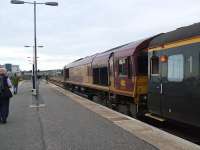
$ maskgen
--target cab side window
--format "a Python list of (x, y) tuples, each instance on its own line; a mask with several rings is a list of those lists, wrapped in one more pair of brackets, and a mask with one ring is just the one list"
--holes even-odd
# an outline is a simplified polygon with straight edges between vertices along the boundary
[(142, 75), (147, 75), (148, 73), (148, 56), (146, 52), (145, 54), (138, 56), (137, 62), (138, 66), (138, 73)]
[(131, 56), (119, 59), (118, 64), (119, 76), (128, 76), (126, 77), (131, 78), (132, 74), (131, 63), (131, 57), (129, 57)]
[(152, 76), (157, 75), (159, 75), (159, 57), (155, 56), (154, 55), (151, 59), (151, 74)]
[(168, 61), (168, 81), (181, 82), (183, 80), (184, 76), (184, 59), (183, 55), (179, 54), (180, 55), (175, 55), (169, 56)]
[(119, 71), (119, 76), (127, 76), (128, 74), (128, 59), (126, 58), (123, 58), (119, 59), (119, 69), (118, 67)]

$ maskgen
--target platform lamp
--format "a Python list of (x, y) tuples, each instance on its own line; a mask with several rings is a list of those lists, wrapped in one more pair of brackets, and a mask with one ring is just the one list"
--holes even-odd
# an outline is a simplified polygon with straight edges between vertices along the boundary
[(58, 6), (58, 2), (48, 2), (40, 3), (35, 1), (31, 2), (27, 2), (19, 0), (11, 0), (11, 4), (32, 4), (34, 7), (34, 79), (36, 80), (34, 80), (36, 88), (35, 93), (36, 97), (38, 96), (39, 92), (39, 86), (37, 78), (37, 41), (36, 26), (36, 5), (43, 5), (54, 6)]

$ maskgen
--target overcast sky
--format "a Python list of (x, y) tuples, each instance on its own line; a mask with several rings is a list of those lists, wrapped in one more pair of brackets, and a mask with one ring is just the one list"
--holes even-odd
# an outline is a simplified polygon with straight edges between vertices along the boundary
[[(40, 71), (41, 70), (63, 68), (63, 66), (76, 59), (99, 52), (133, 41), (160, 33), (170, 31), (182, 26), (190, 25), (194, 23), (200, 22), (200, 0), (117, 0), (55, 0), (59, 3), (59, 7), (53, 7), (42, 5), (37, 7), (37, 29), (38, 45), (44, 45), (44, 48), (38, 48), (39, 66)], [(9, 0), (1, 0), (0, 7), (0, 64), (11, 63), (20, 65), (21, 70), (31, 70), (31, 65), (26, 57), (32, 57), (33, 53), (32, 48), (24, 48), (23, 45), (33, 45), (33, 6), (28, 4), (24, 5), (11, 5)], [(43, 0), (38, 0), (38, 2), (46, 2)]]

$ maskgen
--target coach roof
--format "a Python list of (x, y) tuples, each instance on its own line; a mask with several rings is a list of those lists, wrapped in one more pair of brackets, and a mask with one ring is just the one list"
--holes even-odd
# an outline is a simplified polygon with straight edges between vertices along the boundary
[(168, 32), (164, 34), (162, 34), (159, 36), (153, 39), (150, 43), (149, 47), (151, 48), (164, 45), (164, 44), (169, 43), (176, 41), (183, 40), (187, 38), (190, 38), (195, 36), (199, 36), (200, 34), (200, 23), (196, 23), (192, 25), (179, 28), (173, 31)]

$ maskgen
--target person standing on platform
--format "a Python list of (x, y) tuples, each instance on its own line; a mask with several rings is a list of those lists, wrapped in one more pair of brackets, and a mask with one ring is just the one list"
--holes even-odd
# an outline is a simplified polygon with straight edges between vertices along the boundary
[(12, 94), (9, 88), (13, 87), (12, 86), (12, 84), (8, 76), (7, 77), (7, 73), (6, 69), (2, 68), (0, 68), (0, 123), (6, 124), (5, 123), (7, 122), (7, 118), (9, 113), (9, 103), (10, 99), (12, 96)]
[(14, 94), (17, 94), (18, 90), (19, 77), (15, 74), (14, 75), (12, 78), (13, 90)]

